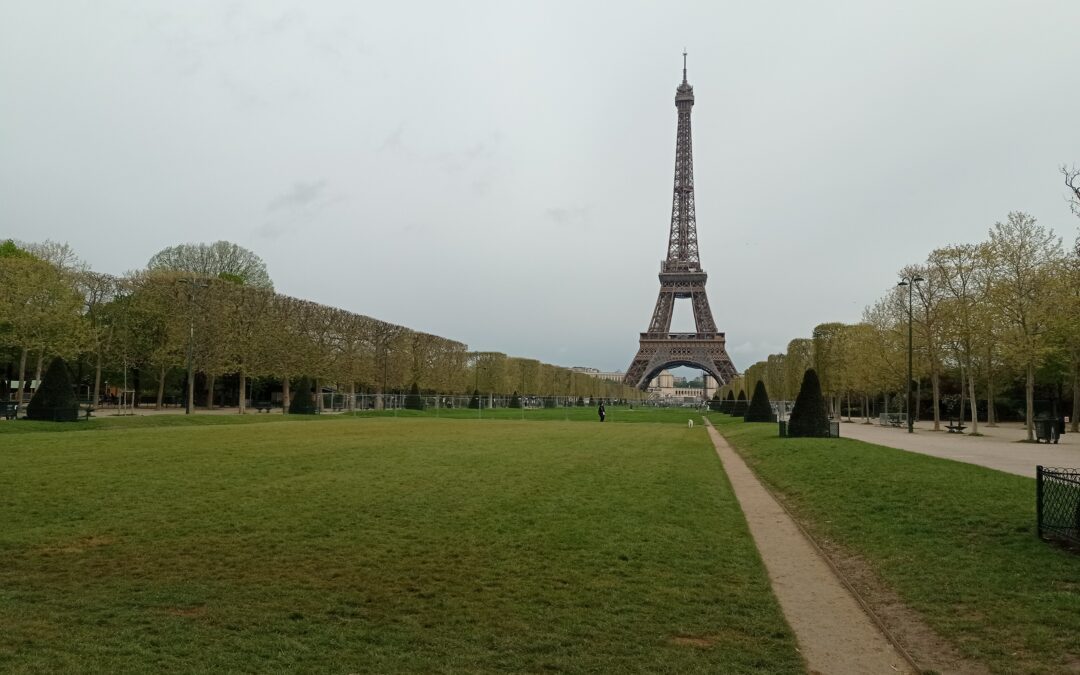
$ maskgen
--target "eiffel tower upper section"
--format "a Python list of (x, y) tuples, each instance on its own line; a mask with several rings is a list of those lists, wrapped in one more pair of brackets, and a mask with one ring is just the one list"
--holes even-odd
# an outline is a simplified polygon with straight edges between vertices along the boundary
[(667, 256), (662, 271), (701, 271), (697, 236), (691, 128), (691, 110), (694, 104), (693, 87), (687, 82), (686, 57), (684, 52), (683, 80), (676, 90), (675, 102), (678, 116), (673, 200)]

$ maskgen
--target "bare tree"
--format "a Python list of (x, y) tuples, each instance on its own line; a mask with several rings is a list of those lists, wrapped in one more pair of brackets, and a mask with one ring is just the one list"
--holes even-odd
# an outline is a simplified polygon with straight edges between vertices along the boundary
[[(1065, 165), (1061, 165), (1060, 170), (1064, 178), (1064, 183), (1071, 193), (1066, 196), (1072, 213), (1080, 217), (1080, 170), (1075, 166), (1070, 167)], [(1080, 241), (1077, 245), (1080, 246)]]

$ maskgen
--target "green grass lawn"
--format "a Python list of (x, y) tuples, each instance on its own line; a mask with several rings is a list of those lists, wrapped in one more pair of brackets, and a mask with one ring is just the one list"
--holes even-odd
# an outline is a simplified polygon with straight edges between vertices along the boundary
[(778, 439), (776, 424), (750, 424), (716, 413), (713, 422), (762, 479), (785, 498), (785, 502), (817, 536), (833, 539), (868, 562), (879, 577), (967, 656), (983, 662), (997, 672), (1077, 672), (1080, 668), (1080, 557), (1041, 542), (1035, 535), (1035, 481), (1027, 478), (847, 439)]
[(0, 672), (227, 671), (444, 672), (802, 672), (803, 668), (740, 512), (703, 429), (651, 423), (629, 424), (320, 417), (304, 419), (195, 416), (157, 424), (133, 419), (85, 424), (85, 433), (38, 432), (32, 423), (15, 422), (0, 442)]

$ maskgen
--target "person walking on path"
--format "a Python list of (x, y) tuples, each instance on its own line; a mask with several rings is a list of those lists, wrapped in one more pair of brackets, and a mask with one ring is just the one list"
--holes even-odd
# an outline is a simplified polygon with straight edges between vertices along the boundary
[(602, 399), (599, 404), (598, 411), (599, 418), (601, 422), (604, 422), (606, 417), (606, 410)]

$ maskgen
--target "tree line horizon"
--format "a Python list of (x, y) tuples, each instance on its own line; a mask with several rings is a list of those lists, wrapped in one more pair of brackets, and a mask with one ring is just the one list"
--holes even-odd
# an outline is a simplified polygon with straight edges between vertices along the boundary
[[(27, 244), (10, 240), (0, 243), (0, 356), (5, 362), (5, 388), (12, 379), (24, 386), (30, 373), (40, 381), (43, 367), (56, 355), (66, 359), (92, 401), (100, 400), (104, 380), (118, 383), (123, 371), (134, 378), (139, 399), (148, 396), (156, 408), (185, 395), (188, 354), (200, 389), (191, 396), (206, 405), (237, 405), (244, 413), (247, 400), (274, 388), (288, 402), (291, 382), (307, 377), (319, 392), (324, 385), (346, 394), (402, 394), (414, 387), (426, 392), (450, 395), (488, 394), (633, 399), (643, 396), (636, 389), (534, 359), (490, 351), (470, 351), (465, 343), (401, 326), (353, 312), (275, 292), (264, 263), (256, 254), (230, 242), (173, 245), (152, 257), (145, 268), (118, 277), (92, 271), (67, 244), (49, 241)], [(230, 387), (214, 400), (220, 384), (227, 379)]]
[[(924, 411), (937, 431), (945, 420), (969, 423), (971, 433), (978, 433), (980, 422), (993, 427), (1002, 417), (1024, 421), (1030, 441), (1036, 416), (1070, 417), (1071, 431), (1080, 431), (1080, 234), (1070, 248), (1063, 247), (1063, 239), (1024, 212), (1011, 212), (1005, 221), (994, 223), (983, 242), (948, 245), (932, 250), (924, 261), (901, 268), (896, 283), (865, 311), (859, 323), (827, 322), (816, 325), (810, 336), (791, 339), (786, 350), (751, 365), (740, 377), (717, 390), (717, 398), (750, 391), (762, 381), (773, 400), (793, 400), (804, 372), (811, 368), (817, 371), (829, 413), (837, 418), (856, 414), (867, 419), (878, 412), (906, 412), (909, 305), (910, 299), (915, 417)], [(1061, 168), (1071, 193), (1067, 199), (1072, 213), (1080, 218), (1080, 170)], [(1040, 385), (1043, 398), (1035, 398)]]

